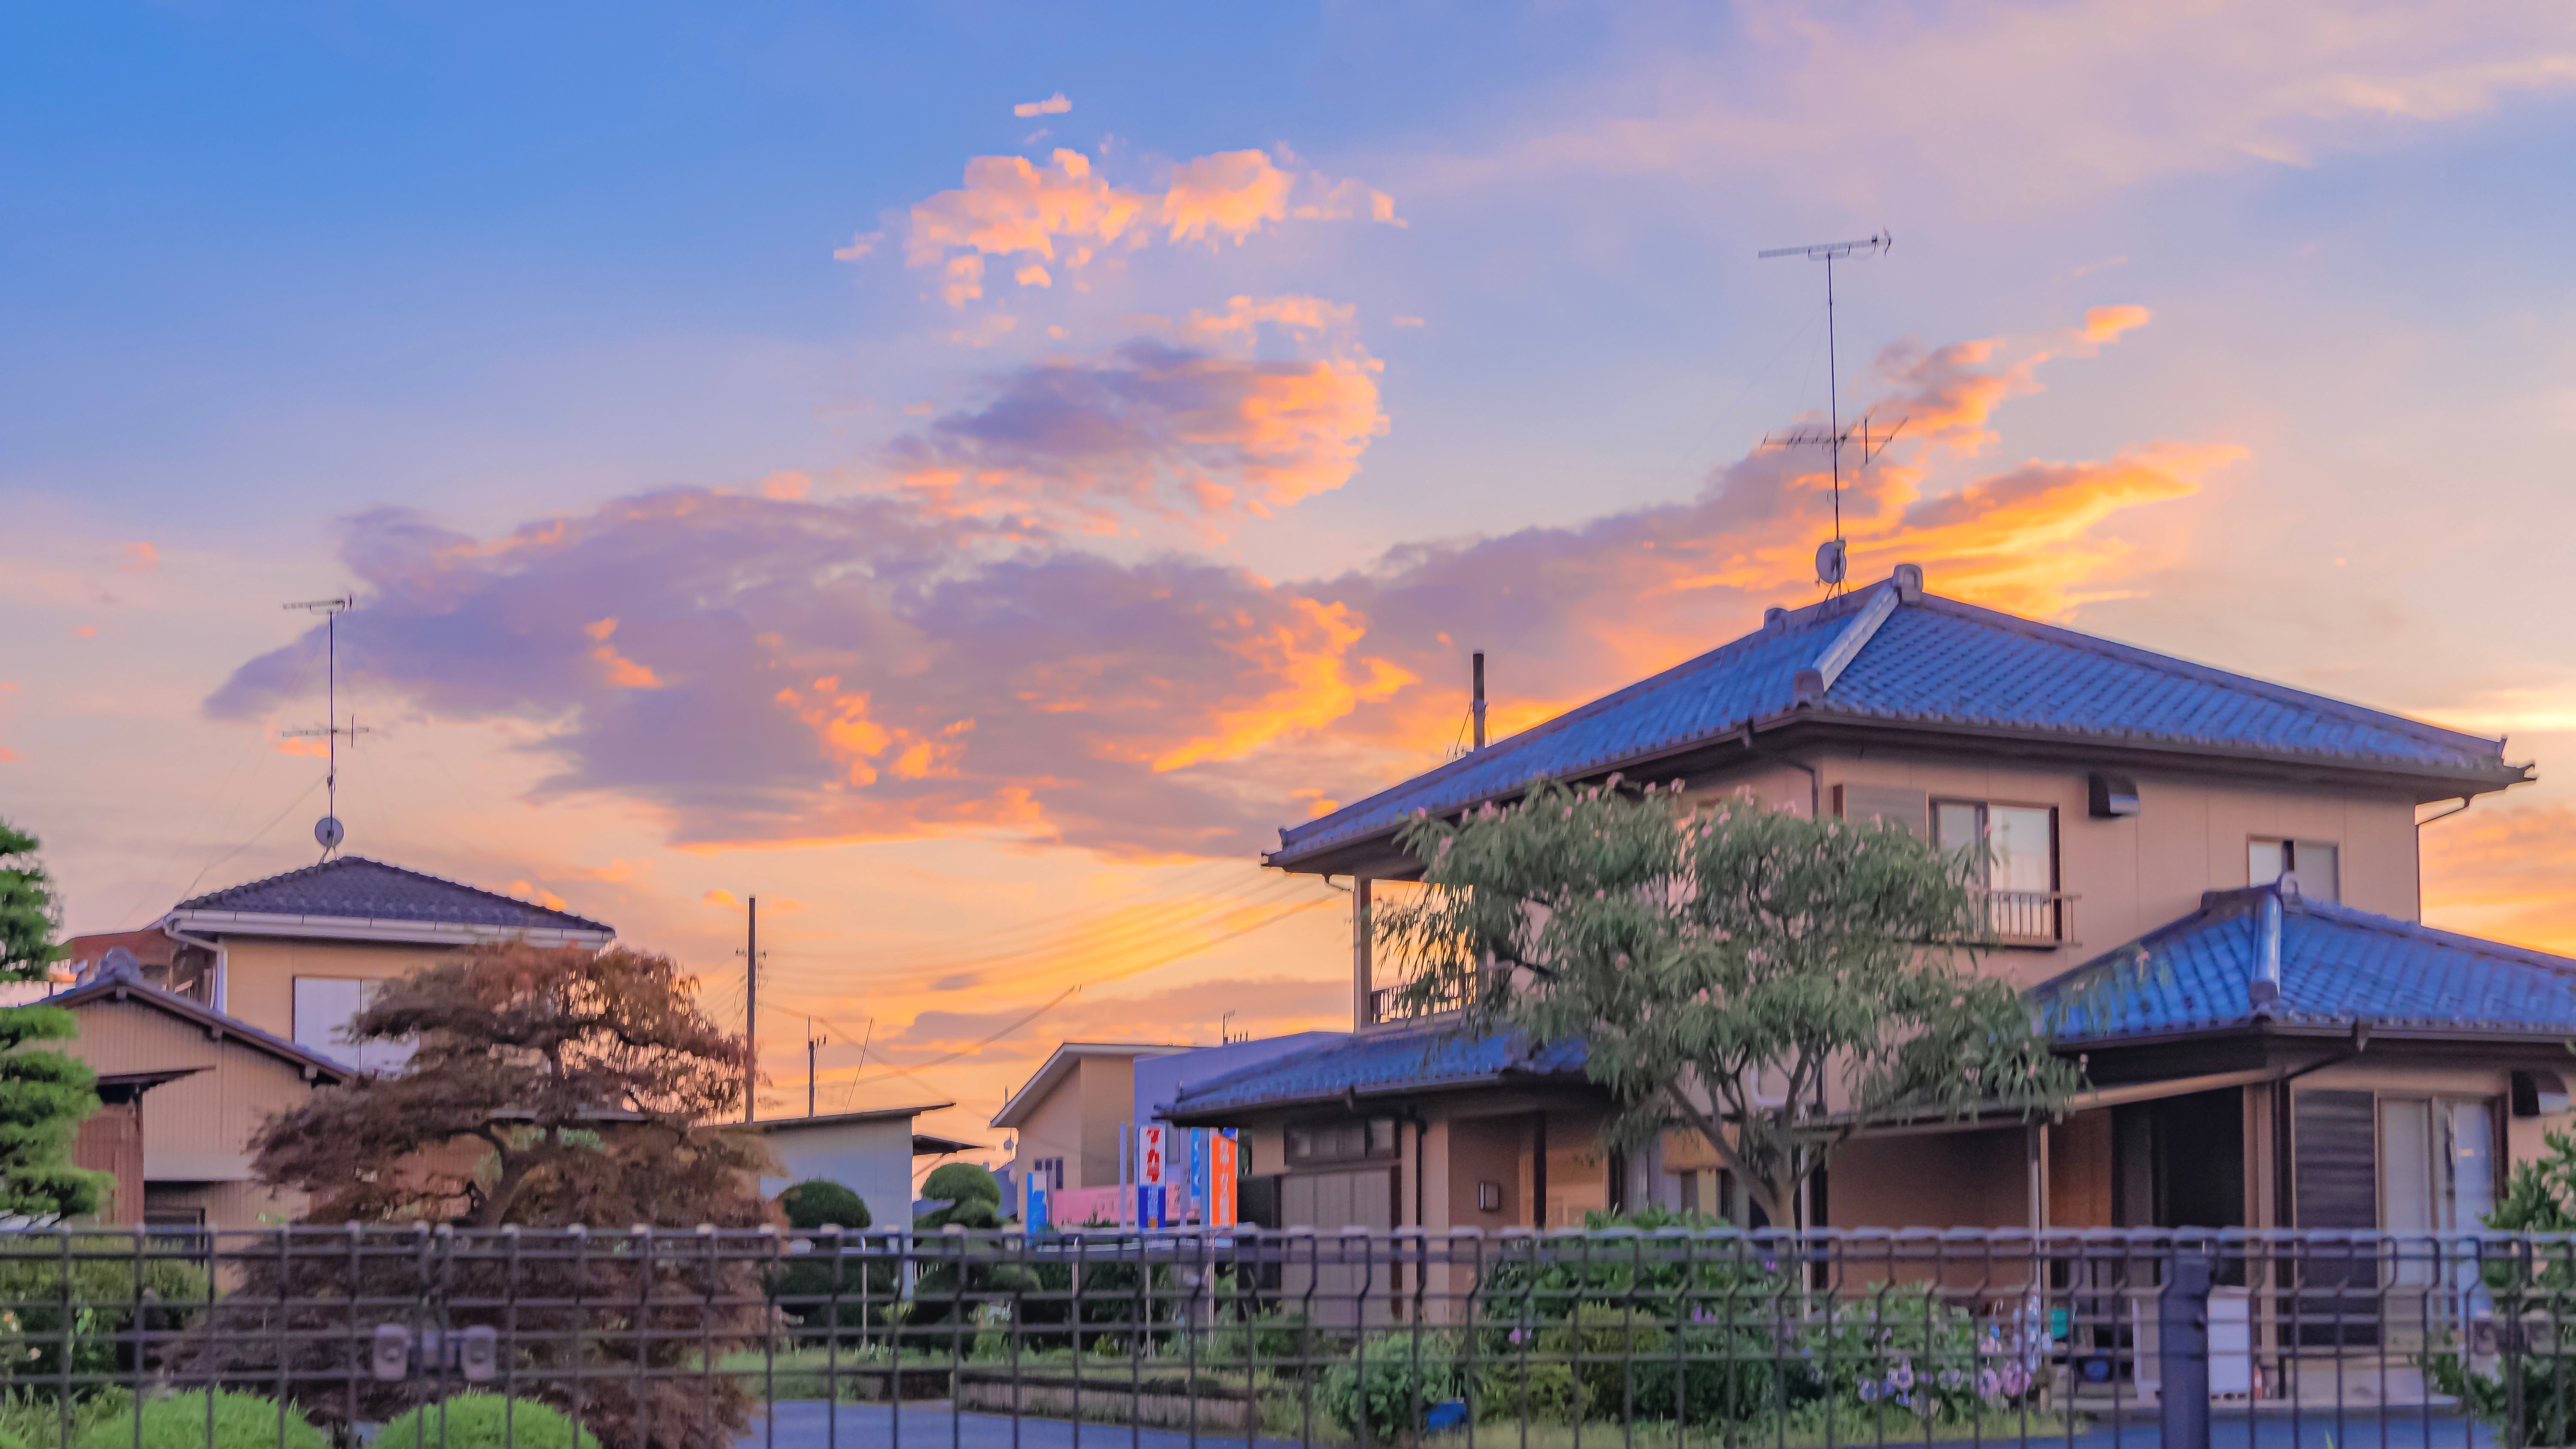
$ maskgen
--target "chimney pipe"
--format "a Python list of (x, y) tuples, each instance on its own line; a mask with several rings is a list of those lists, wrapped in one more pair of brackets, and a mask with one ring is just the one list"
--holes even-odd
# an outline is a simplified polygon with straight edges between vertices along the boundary
[(1481, 750), (1487, 746), (1486, 713), (1485, 653), (1478, 651), (1472, 655), (1473, 683), (1472, 687), (1473, 749)]

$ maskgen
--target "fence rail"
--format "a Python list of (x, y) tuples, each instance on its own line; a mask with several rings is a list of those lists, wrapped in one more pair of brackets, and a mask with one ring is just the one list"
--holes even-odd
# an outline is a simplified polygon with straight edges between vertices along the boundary
[(2569, 1444), (2576, 1431), (2576, 1239), (2512, 1235), (1655, 1232), (1063, 1234), (435, 1230), (358, 1227), (237, 1233), (25, 1232), (0, 1235), (0, 1445), (180, 1449), (187, 1445), (573, 1448), (571, 1420), (600, 1446), (1077, 1445), (1822, 1445), (2043, 1442), (2090, 1448)]

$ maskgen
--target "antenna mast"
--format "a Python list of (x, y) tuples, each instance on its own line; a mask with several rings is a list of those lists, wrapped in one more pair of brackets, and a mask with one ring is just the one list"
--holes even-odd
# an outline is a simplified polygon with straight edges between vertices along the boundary
[(288, 610), (323, 613), (326, 621), (326, 724), (323, 728), (283, 731), (281, 737), (296, 738), (323, 737), (326, 741), (326, 815), (314, 826), (314, 836), (325, 861), (330, 860), (345, 837), (344, 828), (336, 813), (336, 745), (344, 735), (352, 740), (365, 730), (354, 721), (345, 728), (338, 725), (336, 711), (336, 617), (354, 607), (354, 595), (345, 594), (329, 599), (291, 603), (281, 606)]
[[(1829, 428), (1822, 436), (1803, 428), (1775, 438), (1765, 437), (1766, 446), (1820, 445), (1832, 454), (1834, 537), (1817, 552), (1818, 581), (1839, 593), (1848, 567), (1839, 505), (1841, 451), (1850, 434), (1840, 424), (1838, 394), (1839, 377), (1833, 280), (1833, 263), (1857, 256), (1878, 256), (1892, 247), (1892, 235), (1883, 229), (1861, 240), (1770, 249), (1757, 252), (1757, 259), (1797, 257), (1824, 262), (1828, 319), (1829, 387)], [(1872, 453), (1866, 414), (1861, 421), (1862, 468)], [(1878, 447), (1894, 436), (1893, 428)]]

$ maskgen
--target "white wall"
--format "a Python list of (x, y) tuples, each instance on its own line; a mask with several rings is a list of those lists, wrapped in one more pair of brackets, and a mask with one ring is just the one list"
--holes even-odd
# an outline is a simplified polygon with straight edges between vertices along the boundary
[(771, 1128), (763, 1136), (785, 1170), (786, 1176), (762, 1178), (762, 1191), (771, 1196), (796, 1183), (819, 1178), (845, 1185), (862, 1197), (877, 1227), (906, 1227), (911, 1223), (913, 1117), (906, 1115), (862, 1122), (822, 1123), (809, 1127), (786, 1125)]

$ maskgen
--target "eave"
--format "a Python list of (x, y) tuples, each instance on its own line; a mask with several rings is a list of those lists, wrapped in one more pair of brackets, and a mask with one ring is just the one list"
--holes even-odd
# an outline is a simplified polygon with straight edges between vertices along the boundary
[(541, 946), (605, 947), (613, 938), (613, 932), (572, 928), (512, 927), (464, 923), (195, 909), (172, 910), (159, 924), (166, 928), (200, 935), (314, 939), (455, 946), (468, 946), (518, 942)]
[[(1559, 778), (1570, 785), (1595, 782), (1615, 773), (1637, 776), (1656, 771), (1674, 771), (1686, 778), (1737, 773), (1759, 766), (1771, 753), (1825, 749), (1909, 749), (1938, 754), (1993, 758), (2004, 745), (2015, 763), (2094, 767), (2113, 762), (2132, 769), (2373, 791), (2421, 803), (2497, 792), (2532, 779), (2531, 767), (2498, 761), (2492, 769), (2459, 770), (2406, 764), (2386, 758), (2291, 754), (2163, 740), (1954, 722), (1884, 719), (1801, 706), (1749, 723), (1586, 767)], [(1286, 848), (1266, 854), (1264, 863), (1291, 873), (1346, 875), (1411, 871), (1419, 863), (1392, 843), (1401, 822), (1297, 852)], [(1455, 818), (1487, 804), (1515, 801), (1531, 787), (1527, 781), (1444, 808), (1443, 818)]]

